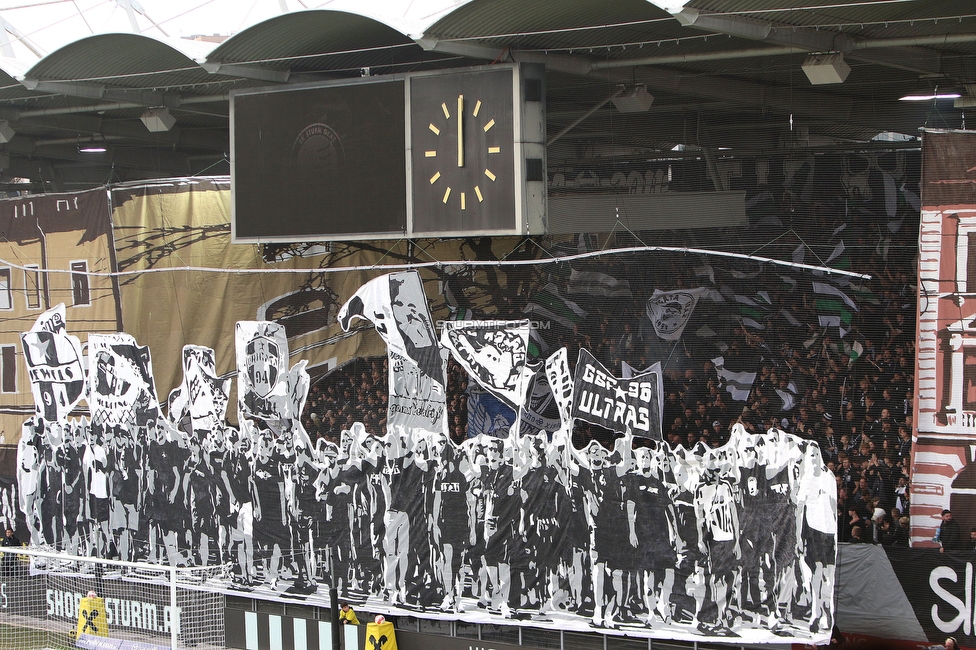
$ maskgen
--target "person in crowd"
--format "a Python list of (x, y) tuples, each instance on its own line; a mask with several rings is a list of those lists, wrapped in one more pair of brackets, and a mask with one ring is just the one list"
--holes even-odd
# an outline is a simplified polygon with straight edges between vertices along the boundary
[(339, 619), (340, 624), (347, 625), (360, 625), (360, 624), (355, 611), (348, 602), (342, 602), (340, 606)]
[(940, 553), (953, 552), (965, 550), (967, 541), (963, 539), (961, 530), (959, 525), (954, 519), (950, 510), (947, 509), (942, 511), (942, 523), (939, 528), (939, 533)]

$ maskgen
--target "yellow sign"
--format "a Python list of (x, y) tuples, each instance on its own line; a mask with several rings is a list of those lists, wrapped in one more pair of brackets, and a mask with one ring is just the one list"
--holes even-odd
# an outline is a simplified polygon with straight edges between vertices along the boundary
[(389, 622), (384, 622), (379, 624), (371, 622), (366, 625), (366, 643), (365, 650), (397, 650), (397, 645), (393, 623)]
[(88, 596), (82, 598), (80, 602), (77, 628), (76, 639), (80, 639), (83, 634), (105, 637), (108, 637), (108, 625), (106, 621), (105, 608), (105, 602), (103, 598), (94, 595), (94, 592), (89, 592)]

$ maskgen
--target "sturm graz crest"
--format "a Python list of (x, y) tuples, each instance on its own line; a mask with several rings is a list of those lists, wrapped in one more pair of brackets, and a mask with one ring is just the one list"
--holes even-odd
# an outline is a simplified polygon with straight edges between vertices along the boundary
[(660, 334), (670, 334), (675, 332), (683, 326), (696, 306), (695, 296), (687, 292), (672, 292), (660, 297), (650, 298), (650, 302), (654, 313), (653, 323), (656, 331)]
[(276, 342), (264, 336), (256, 336), (248, 344), (246, 348), (246, 362), (252, 391), (258, 396), (262, 398), (268, 397), (276, 385), (282, 370), (280, 366), (281, 361), (278, 346)]

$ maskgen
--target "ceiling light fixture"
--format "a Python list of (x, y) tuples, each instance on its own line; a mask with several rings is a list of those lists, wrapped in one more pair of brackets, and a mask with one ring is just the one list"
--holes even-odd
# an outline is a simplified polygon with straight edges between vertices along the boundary
[(832, 53), (817, 53), (809, 55), (801, 66), (802, 69), (812, 85), (836, 84), (845, 82), (851, 70), (850, 66), (844, 61), (843, 54), (839, 52)]
[(103, 143), (96, 143), (93, 137), (88, 143), (79, 143), (78, 148), (78, 153), (105, 153), (107, 150)]
[(165, 132), (170, 130), (175, 125), (176, 120), (170, 113), (167, 107), (162, 107), (158, 108), (149, 108), (139, 117), (146, 127), (151, 132)]
[(957, 92), (939, 92), (936, 90), (935, 92), (925, 93), (912, 93), (899, 97), (900, 101), (921, 101), (947, 99), (958, 99), (962, 97), (961, 93)]
[(646, 112), (650, 108), (655, 98), (648, 92), (644, 86), (638, 86), (624, 91), (612, 98), (611, 101), (620, 113), (637, 113)]
[(691, 0), (647, 0), (652, 4), (672, 14), (680, 13), (683, 9)]

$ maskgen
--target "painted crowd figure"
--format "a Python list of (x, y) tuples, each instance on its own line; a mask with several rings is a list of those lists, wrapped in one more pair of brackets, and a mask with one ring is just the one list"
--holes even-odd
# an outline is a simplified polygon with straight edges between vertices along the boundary
[[(362, 602), (372, 598), (411, 610), (453, 612), (479, 608), (503, 618), (544, 620), (556, 613), (576, 613), (598, 627), (688, 625), (710, 635), (733, 635), (744, 620), (774, 631), (797, 625), (828, 629), (834, 620), (823, 595), (831, 585), (835, 549), (827, 516), (827, 479), (816, 446), (775, 431), (757, 436), (738, 431), (726, 448), (671, 449), (665, 444), (633, 448), (626, 436), (611, 451), (596, 444), (577, 452), (565, 437), (476, 438), (457, 446), (442, 434), (419, 432), (371, 436), (360, 423), (343, 432), (341, 444), (312, 444), (300, 426), (277, 429), (259, 421), (212, 431), (202, 439), (161, 417), (130, 438), (120, 428), (98, 429), (76, 420), (66, 425), (30, 420), (21, 443), (21, 492), (33, 543), (94, 555), (161, 562), (176, 566), (222, 566), (235, 589), (267, 589), (296, 596), (315, 594), (335, 577), (343, 597)], [(56, 479), (59, 500), (45, 499), (36, 484)]]

